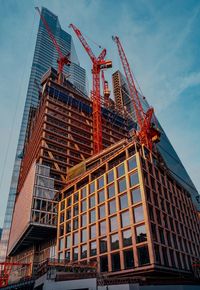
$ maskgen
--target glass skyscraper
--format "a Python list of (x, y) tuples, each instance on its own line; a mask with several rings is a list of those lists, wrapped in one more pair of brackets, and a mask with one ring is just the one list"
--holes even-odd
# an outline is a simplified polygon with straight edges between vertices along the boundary
[[(161, 132), (161, 139), (157, 146), (159, 152), (163, 161), (167, 168), (173, 176), (187, 191), (191, 193), (192, 200), (200, 212), (200, 203), (199, 194), (196, 189), (191, 179), (173, 147), (158, 120), (156, 120), (159, 128)], [(125, 106), (127, 110), (131, 115), (133, 119), (137, 122), (133, 105), (133, 103), (130, 98), (128, 86), (125, 78), (123, 74), (118, 70), (113, 75), (113, 86), (114, 94), (117, 105), (122, 108)], [(149, 107), (149, 105), (145, 97), (144, 97), (139, 94), (142, 106), (145, 112)]]
[[(0, 261), (5, 260), (11, 224), (14, 205), (21, 161), (23, 155), (23, 151), (29, 116), (30, 108), (37, 108), (39, 99), (38, 88), (42, 76), (51, 66), (57, 69), (57, 64), (58, 54), (41, 20), (40, 20), (35, 49), (31, 71), (28, 88), (22, 121), (16, 154), (13, 171), (7, 205), (3, 228), (2, 237), (0, 243)], [(46, 20), (64, 55), (70, 52), (71, 65), (64, 68), (64, 73), (68, 75), (68, 79), (80, 90), (85, 93), (86, 91), (86, 71), (81, 67), (77, 57), (72, 38), (69, 34), (62, 29), (59, 22), (58, 17), (51, 12), (43, 7), (41, 13)]]

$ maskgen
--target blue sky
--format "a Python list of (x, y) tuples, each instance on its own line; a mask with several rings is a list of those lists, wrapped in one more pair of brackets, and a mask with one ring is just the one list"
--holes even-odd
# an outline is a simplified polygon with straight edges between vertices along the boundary
[[(199, 119), (200, 111), (200, 1), (184, 0), (170, 1), (156, 0), (58, 0), (30, 1), (24, 0), (0, 0), (1, 7), (0, 13), (0, 108), (0, 226), (2, 225), (5, 211), (15, 153), (32, 61), (39, 18), (34, 9), (35, 6), (44, 6), (59, 16), (61, 27), (73, 35), (75, 45), (81, 65), (87, 69), (90, 89), (90, 73), (91, 65), (89, 59), (78, 40), (68, 28), (69, 23), (73, 23), (79, 27), (83, 33), (106, 48), (108, 57), (113, 60), (114, 68), (106, 75), (109, 80), (113, 70), (121, 67), (116, 48), (111, 39), (111, 35), (118, 35), (122, 42), (132, 69), (137, 78), (143, 93), (147, 98), (150, 104), (154, 106), (157, 116), (178, 154), (199, 191), (200, 191), (200, 123)], [(88, 40), (95, 53), (100, 53), (99, 49)]]

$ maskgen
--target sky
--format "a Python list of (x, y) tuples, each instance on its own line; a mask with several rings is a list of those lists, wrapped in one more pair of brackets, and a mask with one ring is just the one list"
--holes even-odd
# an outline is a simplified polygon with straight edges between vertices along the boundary
[(200, 62), (200, 1), (194, 0), (178, 0), (174, 1), (156, 0), (37, 0), (0, 0), (0, 110), (0, 228), (3, 223), (14, 161), (22, 116), (34, 50), (39, 20), (34, 8), (35, 6), (46, 7), (58, 16), (63, 29), (72, 34), (79, 59), (81, 64), (87, 71), (89, 86), (91, 90), (91, 64), (89, 58), (74, 34), (67, 26), (72, 23), (79, 27), (96, 55), (101, 51), (94, 43), (96, 42), (107, 49), (107, 58), (113, 60), (113, 68), (106, 72), (106, 77), (110, 82), (112, 73), (117, 68), (122, 69), (116, 47), (111, 38), (112, 35), (119, 35), (131, 67), (143, 93), (149, 102), (155, 109), (156, 114), (161, 124), (198, 190), (200, 191)]

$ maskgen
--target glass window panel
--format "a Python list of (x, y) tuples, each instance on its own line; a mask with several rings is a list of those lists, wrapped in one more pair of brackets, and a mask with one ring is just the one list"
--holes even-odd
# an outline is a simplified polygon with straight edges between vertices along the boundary
[(112, 269), (112, 271), (119, 271), (120, 269), (120, 257), (119, 253), (114, 253), (116, 254), (111, 254)]
[(66, 224), (66, 233), (72, 232), (71, 231), (71, 221), (67, 223)]
[(81, 189), (81, 198), (85, 198), (87, 193), (87, 188), (85, 187)]
[(100, 259), (100, 271), (103, 272), (108, 272), (108, 257), (106, 256), (101, 256)]
[(138, 172), (136, 172), (131, 174), (130, 175), (130, 187), (131, 187), (138, 184), (139, 183)]
[(119, 248), (119, 238), (118, 234), (115, 234), (110, 236), (111, 244), (111, 250), (115, 250)]
[(95, 206), (96, 202), (95, 201), (95, 195), (93, 195), (89, 197), (89, 204), (90, 208)]
[(96, 210), (94, 209), (95, 210), (91, 210), (89, 213), (90, 219), (90, 223), (92, 223), (96, 221)]
[(75, 232), (73, 235), (73, 245), (77, 245), (78, 243), (78, 232)]
[(79, 204), (75, 205), (73, 209), (74, 209), (74, 216), (78, 215), (79, 213), (79, 209), (78, 205)]
[(147, 241), (147, 238), (146, 229), (145, 225), (141, 225), (141, 226), (136, 227), (136, 243), (139, 243)]
[(61, 238), (59, 241), (59, 250), (62, 250), (64, 247), (64, 238)]
[(108, 203), (109, 209), (109, 214), (112, 214), (116, 212), (116, 200), (114, 199)]
[(126, 211), (120, 214), (121, 216), (121, 226), (124, 227), (130, 225), (130, 218), (129, 211)]
[(78, 247), (77, 247), (73, 249), (73, 258), (74, 260), (78, 260)]
[(134, 267), (134, 261), (133, 250), (128, 250), (123, 252), (124, 254), (124, 263), (125, 269), (129, 269)]
[(110, 231), (112, 231), (117, 230), (118, 226), (117, 220), (117, 216), (113, 216), (115, 217), (111, 217), (110, 220)]
[(87, 215), (85, 214), (84, 213), (81, 217), (81, 224), (82, 228), (84, 226), (86, 226), (87, 222)]
[(124, 194), (119, 197), (120, 203), (120, 209), (123, 209), (128, 207), (128, 199), (127, 194)]
[(66, 212), (66, 217), (67, 221), (69, 219), (71, 219), (71, 209), (68, 209)]
[(105, 217), (105, 205), (103, 205), (99, 207), (99, 217), (100, 219), (104, 217)]
[(92, 225), (90, 228), (90, 237), (91, 239), (96, 237), (96, 225)]
[(73, 230), (79, 229), (78, 228), (78, 217), (74, 219), (73, 222)]
[(139, 263), (140, 267), (142, 265), (149, 264), (150, 262), (149, 255), (148, 246), (143, 246), (145, 247), (141, 247), (137, 248), (138, 258)]
[(97, 254), (97, 246), (96, 241), (92, 242), (90, 244), (90, 256), (93, 256)]
[(66, 248), (70, 248), (71, 246), (71, 236), (69, 235), (67, 236), (66, 237)]
[(68, 261), (70, 261), (70, 251), (66, 251), (65, 254), (65, 259)]
[(144, 220), (144, 214), (142, 205), (137, 207), (136, 207), (133, 209), (134, 215), (135, 224), (136, 223)]
[(108, 172), (107, 177), (107, 182), (109, 183), (113, 181), (114, 179), (114, 174), (113, 170), (112, 170)]
[(67, 200), (67, 207), (71, 205), (71, 198), (70, 196)]
[(98, 189), (102, 188), (104, 185), (104, 176), (100, 177), (97, 181)]
[(86, 242), (87, 240), (87, 229), (83, 229), (82, 231), (81, 229), (81, 242)]
[(118, 183), (118, 189), (119, 193), (120, 193), (126, 190), (126, 180), (127, 179), (123, 178), (119, 180)]
[(89, 185), (90, 193), (90, 194), (94, 192), (95, 190), (95, 183), (93, 182)]
[(100, 235), (102, 235), (106, 234), (106, 221), (102, 221), (102, 223), (101, 221), (99, 225)]
[(123, 163), (117, 167), (117, 176), (120, 177), (125, 174), (125, 172), (124, 163)]
[(82, 258), (87, 258), (87, 245), (82, 245), (81, 248), (81, 258), (84, 259)]
[(74, 194), (74, 203), (77, 202), (78, 202), (79, 198), (79, 193), (78, 192)]
[(114, 196), (115, 194), (115, 185), (113, 184), (109, 186), (108, 189), (108, 198), (110, 198)]
[(104, 190), (102, 190), (98, 192), (98, 202), (100, 203), (104, 201), (105, 201), (105, 194)]
[(81, 210), (82, 212), (87, 210), (87, 203), (86, 199), (82, 201), (81, 202)]
[(100, 246), (100, 253), (104, 253), (107, 252), (107, 238), (102, 238), (99, 240)]
[(140, 188), (135, 188), (137, 189), (133, 189), (131, 192), (132, 198), (132, 203), (136, 203), (141, 201), (141, 195)]
[(128, 160), (128, 168), (130, 172), (131, 170), (136, 168), (137, 167), (136, 158), (134, 155), (133, 157)]
[(124, 247), (132, 245), (132, 233), (130, 229), (126, 230), (122, 232), (123, 245)]

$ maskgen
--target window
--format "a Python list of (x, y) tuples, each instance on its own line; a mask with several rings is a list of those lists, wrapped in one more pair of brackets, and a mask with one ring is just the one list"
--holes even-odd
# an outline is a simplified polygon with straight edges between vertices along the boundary
[(87, 229), (86, 228), (82, 230), (81, 231), (81, 242), (86, 242), (87, 240)]
[(68, 209), (66, 212), (66, 220), (72, 219), (71, 218), (71, 209)]
[(160, 241), (162, 244), (166, 244), (165, 243), (164, 233), (162, 228), (159, 228), (159, 231)]
[(112, 170), (108, 172), (107, 177), (107, 182), (109, 183), (113, 181), (114, 179), (114, 174), (113, 170)]
[(157, 264), (161, 264), (161, 260), (160, 255), (159, 246), (158, 245), (154, 245), (154, 247), (156, 262)]
[(171, 249), (169, 249), (170, 256), (171, 262), (171, 266), (174, 268), (176, 268), (176, 265), (174, 257), (174, 251)]
[(109, 210), (109, 214), (112, 214), (116, 212), (116, 202), (114, 198), (113, 200), (108, 203)]
[(81, 217), (81, 225), (82, 227), (86, 226), (87, 222), (87, 215), (85, 214), (84, 213)]
[(101, 221), (99, 225), (100, 235), (102, 235), (106, 234), (106, 221), (102, 221), (102, 223)]
[(86, 187), (85, 187), (81, 189), (81, 197), (82, 199), (86, 197), (87, 189)]
[(97, 248), (96, 241), (92, 242), (90, 244), (90, 256), (93, 256), (97, 254)]
[(66, 251), (65, 254), (65, 259), (68, 261), (70, 261), (70, 251)]
[(136, 227), (136, 243), (139, 243), (147, 241), (146, 229), (145, 225), (141, 225), (141, 226)]
[(86, 199), (82, 201), (81, 202), (81, 211), (83, 212), (87, 210), (87, 203)]
[(149, 255), (148, 246), (143, 246), (145, 247), (141, 247), (137, 248), (138, 258), (139, 263), (140, 267), (142, 265), (149, 264), (150, 260), (149, 259)]
[(115, 194), (115, 188), (114, 184), (113, 184), (109, 186), (108, 189), (108, 198), (110, 198), (114, 196)]
[(102, 188), (104, 185), (104, 176), (100, 177), (97, 181), (97, 183), (98, 189)]
[(64, 238), (63, 238), (59, 240), (59, 250), (62, 250), (64, 246)]
[(100, 271), (103, 272), (108, 272), (108, 257), (106, 256), (101, 256), (100, 259)]
[(112, 269), (112, 271), (119, 271), (120, 269), (120, 257), (119, 253), (114, 253), (116, 254), (111, 254)]
[(136, 172), (131, 174), (130, 175), (130, 187), (131, 187), (138, 184), (139, 183), (138, 172)]
[(74, 203), (77, 202), (78, 202), (79, 198), (79, 196), (78, 192), (74, 194)]
[(71, 236), (69, 235), (67, 236), (66, 237), (66, 248), (70, 248), (71, 244)]
[(105, 205), (103, 205), (99, 207), (99, 219), (103, 218), (104, 216), (105, 218)]
[(78, 243), (78, 232), (75, 232), (73, 235), (73, 245), (77, 245)]
[(89, 206), (90, 208), (95, 206), (96, 202), (95, 201), (95, 195), (93, 195), (89, 197)]
[(117, 167), (117, 176), (120, 177), (125, 174), (124, 163), (123, 163)]
[(74, 260), (78, 260), (78, 247), (77, 247), (73, 249), (73, 258)]
[(153, 241), (157, 241), (157, 236), (156, 225), (152, 223), (151, 224), (151, 229), (152, 233)]
[(118, 189), (119, 193), (120, 193), (126, 190), (126, 180), (127, 179), (123, 178), (119, 180), (118, 183)]
[[(71, 221), (67, 223), (66, 224), (66, 233), (72, 232), (71, 231)], [(63, 230), (64, 230), (64, 229), (63, 228)], [(61, 234), (60, 233), (60, 235), (61, 235)]]
[(104, 190), (102, 190), (98, 192), (98, 202), (100, 203), (104, 201), (105, 201), (105, 195)]
[(92, 225), (90, 228), (90, 237), (91, 239), (96, 237), (96, 225)]
[(128, 160), (128, 170), (130, 171), (135, 168), (137, 167), (136, 158), (134, 155), (133, 157)]
[(131, 192), (132, 198), (132, 203), (136, 203), (141, 201), (141, 195), (140, 188), (135, 188), (137, 189), (133, 189)]
[(100, 253), (104, 253), (107, 252), (107, 238), (102, 238), (99, 240), (100, 248)]
[(128, 207), (128, 201), (127, 194), (124, 194), (119, 197), (120, 203), (120, 209), (123, 209)]
[(87, 245), (82, 245), (81, 248), (81, 258), (84, 259), (82, 258), (87, 258)]
[(79, 229), (78, 228), (78, 217), (74, 219), (73, 222), (73, 230)]
[(167, 252), (167, 248), (163, 247), (162, 248), (163, 256), (164, 264), (165, 266), (169, 266), (169, 264)]
[(79, 209), (78, 205), (79, 204), (75, 205), (73, 209), (74, 209), (74, 216), (78, 215), (79, 211)]
[(113, 236), (112, 234), (110, 238), (111, 242), (111, 250), (115, 250), (119, 248), (119, 239), (118, 234), (114, 234)]
[(130, 229), (126, 230), (122, 232), (123, 246), (125, 246), (123, 247), (128, 246), (132, 245), (132, 234)]
[(94, 209), (95, 210), (91, 210), (89, 213), (90, 219), (90, 223), (92, 223), (96, 221), (96, 210)]
[(129, 211), (124, 211), (126, 212), (121, 213), (121, 227), (124, 227), (130, 225), (130, 218)]
[(111, 217), (110, 220), (110, 231), (112, 231), (117, 230), (118, 226), (117, 220), (117, 216), (113, 216), (115, 217)]
[(95, 190), (95, 183), (93, 181), (89, 186), (90, 194), (94, 192)]
[(135, 207), (133, 210), (135, 223), (145, 220), (144, 219), (143, 207), (141, 206), (137, 206), (139, 207)]
[(67, 206), (68, 208), (71, 204), (71, 198), (70, 196), (67, 200)]
[(133, 250), (127, 250), (123, 252), (124, 256), (124, 263), (125, 269), (129, 269), (134, 267), (134, 263)]

